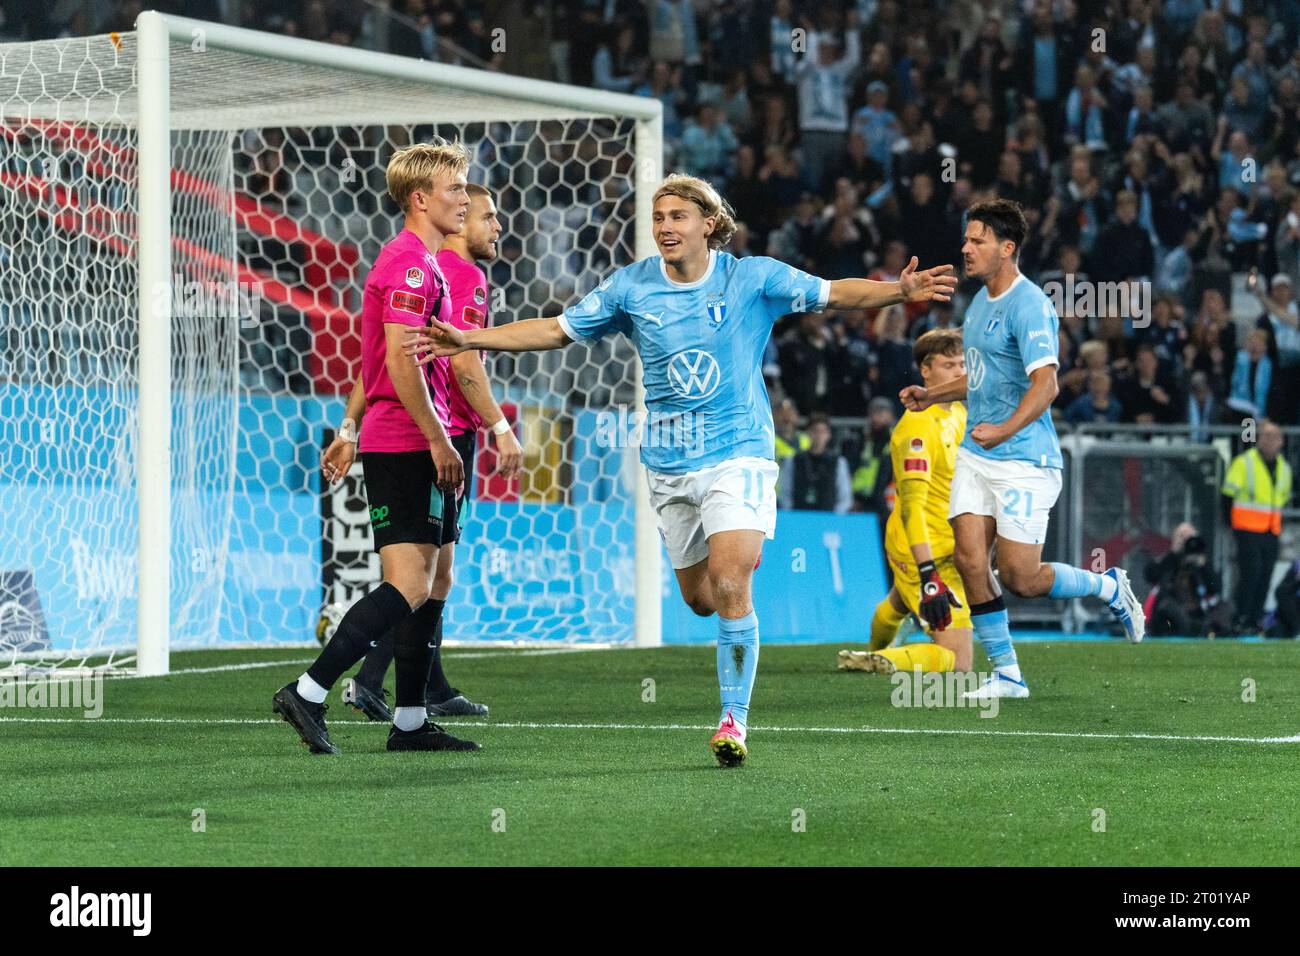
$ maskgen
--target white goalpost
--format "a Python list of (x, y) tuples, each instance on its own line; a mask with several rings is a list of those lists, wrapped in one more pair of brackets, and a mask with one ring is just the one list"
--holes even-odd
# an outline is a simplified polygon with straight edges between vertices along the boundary
[[(431, 135), (462, 139), (472, 152), (470, 178), (492, 191), (504, 223), (497, 261), (485, 264), (493, 322), (555, 314), (620, 266), (653, 253), (650, 198), (662, 175), (662, 105), (654, 100), (415, 60), (146, 12), (134, 33), (0, 45), (0, 331), (0, 520), (0, 668), (68, 663), (167, 674), (170, 648), (291, 644), (311, 640), (320, 605), (356, 597), (376, 581), (365, 503), (357, 479), (323, 489), (316, 463), (358, 370), (361, 290), (369, 263), (401, 223), (384, 191), (383, 169), (395, 148)], [(489, 356), (489, 376), (525, 447), (527, 475), (513, 486), (491, 478), (491, 451), (482, 453), (446, 626), (448, 640), (657, 645), (661, 640), (661, 547), (635, 446), (609, 422), (644, 419), (644, 392), (632, 343), (621, 339), (549, 353)]]

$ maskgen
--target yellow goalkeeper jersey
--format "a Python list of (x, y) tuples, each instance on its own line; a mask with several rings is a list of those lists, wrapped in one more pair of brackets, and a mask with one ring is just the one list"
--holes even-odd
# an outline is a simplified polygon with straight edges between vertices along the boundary
[[(914, 561), (910, 549), (911, 543), (929, 542), (935, 559), (952, 555), (954, 548), (954, 538), (948, 519), (949, 497), (958, 447), (964, 436), (967, 414), (964, 404), (955, 401), (946, 408), (936, 404), (920, 412), (906, 411), (894, 429), (891, 439), (891, 454), (898, 499), (886, 523), (885, 545), (893, 562), (910, 566)], [(917, 511), (909, 525), (905, 528), (902, 507), (905, 500)]]

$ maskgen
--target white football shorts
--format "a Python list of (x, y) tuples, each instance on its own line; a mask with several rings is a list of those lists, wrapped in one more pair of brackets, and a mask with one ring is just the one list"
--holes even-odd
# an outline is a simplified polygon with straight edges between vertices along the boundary
[(1044, 468), (1027, 461), (993, 459), (978, 455), (959, 446), (950, 494), (949, 518), (965, 513), (995, 517), (997, 534), (1009, 540), (1029, 544), (1045, 543), (1049, 516), (1062, 487), (1061, 469)]
[(680, 570), (694, 565), (708, 557), (708, 537), (719, 532), (737, 530), (758, 530), (769, 539), (774, 538), (777, 506), (776, 486), (779, 469), (774, 461), (756, 457), (740, 457), (727, 460), (711, 467), (678, 475), (670, 475), (647, 470), (651, 504), (656, 511), (659, 529), (674, 569)]

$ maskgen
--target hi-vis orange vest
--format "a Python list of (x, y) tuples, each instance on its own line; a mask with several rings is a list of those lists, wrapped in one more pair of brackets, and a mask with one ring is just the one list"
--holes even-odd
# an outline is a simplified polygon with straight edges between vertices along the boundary
[(1267, 532), (1277, 535), (1281, 534), (1281, 511), (1290, 499), (1292, 480), (1291, 470), (1286, 459), (1279, 454), (1276, 464), (1276, 483), (1273, 479), (1273, 471), (1264, 461), (1257, 449), (1252, 448), (1235, 458), (1229, 467), (1222, 490), (1224, 494), (1232, 497), (1231, 524), (1233, 529), (1258, 533)]

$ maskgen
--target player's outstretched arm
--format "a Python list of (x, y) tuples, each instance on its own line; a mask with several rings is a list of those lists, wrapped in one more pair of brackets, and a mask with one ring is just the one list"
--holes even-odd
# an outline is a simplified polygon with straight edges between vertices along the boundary
[(913, 256), (898, 280), (889, 282), (861, 279), (844, 279), (831, 281), (827, 309), (870, 309), (883, 307), (902, 302), (931, 301), (949, 301), (956, 288), (957, 282), (953, 266), (947, 263), (921, 272), (917, 270), (918, 260)]
[(932, 405), (965, 400), (967, 396), (967, 377), (963, 375), (930, 389), (915, 385), (906, 387), (899, 392), (899, 399), (908, 411), (922, 411)]
[(437, 357), (453, 355), (471, 349), (514, 352), (557, 349), (573, 343), (555, 317), (519, 321), (486, 329), (463, 330), (437, 320), (431, 320), (431, 326), (423, 329), (409, 328), (404, 349), (408, 355), (415, 356), (417, 364), (425, 364)]

